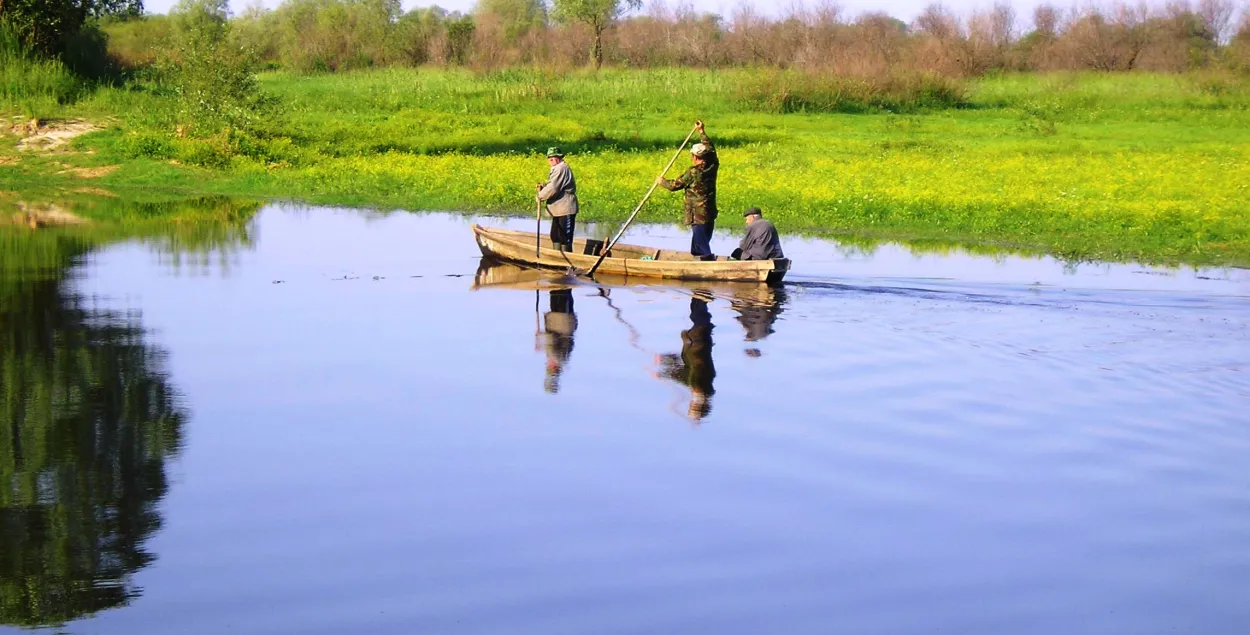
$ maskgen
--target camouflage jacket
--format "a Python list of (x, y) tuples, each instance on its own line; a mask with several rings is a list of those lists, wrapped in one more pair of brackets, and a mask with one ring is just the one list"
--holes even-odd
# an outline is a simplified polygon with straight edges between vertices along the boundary
[(701, 225), (715, 220), (718, 214), (716, 203), (716, 182), (719, 165), (718, 157), (711, 141), (704, 132), (700, 132), (700, 140), (708, 149), (703, 156), (704, 162), (703, 166), (693, 165), (677, 179), (671, 180), (665, 179), (660, 185), (670, 191), (685, 190), (684, 197), (685, 225)]

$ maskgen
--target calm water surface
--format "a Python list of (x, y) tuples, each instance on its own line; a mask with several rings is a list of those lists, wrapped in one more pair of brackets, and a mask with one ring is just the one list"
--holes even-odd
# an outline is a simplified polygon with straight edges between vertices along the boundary
[[(223, 249), (197, 254), (135, 242), (76, 252), (38, 271), (6, 272), (0, 314), (7, 430), (0, 430), (0, 623), (82, 633), (682, 633), (1242, 634), (1250, 631), (1250, 276), (1246, 270), (1169, 271), (1130, 265), (1064, 265), (1048, 259), (912, 253), (894, 245), (869, 251), (792, 237), (784, 246), (796, 264), (785, 286), (565, 282), (480, 262), (465, 217), (271, 208)], [(677, 227), (631, 230), (632, 241), (680, 248), (687, 240)], [(726, 233), (713, 246), (726, 253), (736, 240)]]

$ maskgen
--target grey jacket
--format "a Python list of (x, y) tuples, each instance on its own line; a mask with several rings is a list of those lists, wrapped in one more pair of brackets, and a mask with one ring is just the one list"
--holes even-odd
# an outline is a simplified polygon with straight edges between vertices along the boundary
[(741, 253), (741, 260), (762, 260), (784, 258), (778, 233), (774, 226), (770, 221), (761, 218), (753, 222), (748, 226), (746, 234), (740, 243)]
[(547, 202), (549, 213), (556, 218), (578, 213), (579, 205), (576, 193), (576, 183), (571, 169), (566, 162), (562, 161), (551, 168), (548, 181), (538, 193), (538, 199)]

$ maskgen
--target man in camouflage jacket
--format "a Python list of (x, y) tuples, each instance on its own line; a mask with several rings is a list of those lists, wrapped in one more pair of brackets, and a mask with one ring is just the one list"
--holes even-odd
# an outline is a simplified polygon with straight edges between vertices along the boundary
[(670, 180), (660, 177), (657, 182), (662, 187), (670, 191), (684, 190), (685, 224), (692, 227), (691, 255), (713, 260), (710, 242), (718, 212), (716, 204), (716, 181), (719, 163), (715, 148), (705, 132), (703, 121), (696, 121), (696, 128), (700, 137), (700, 142), (691, 147), (692, 165), (678, 179)]

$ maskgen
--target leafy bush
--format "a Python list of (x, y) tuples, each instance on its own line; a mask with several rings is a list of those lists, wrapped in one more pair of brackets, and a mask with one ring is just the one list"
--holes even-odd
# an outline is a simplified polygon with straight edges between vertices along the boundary
[(178, 116), (184, 131), (193, 134), (202, 134), (226, 128), (246, 128), (253, 119), (272, 107), (273, 103), (261, 94), (253, 71), (254, 57), (233, 39), (230, 25), (226, 20), (227, 0), (181, 0), (171, 13), (173, 24), (170, 50), (161, 66), (164, 75), (176, 93), (179, 106)]
[(245, 135), (238, 138), (238, 154), (268, 165), (275, 165), (288, 166), (299, 165), (304, 162), (301, 150), (288, 138), (281, 138), (265, 139), (250, 135)]
[(230, 166), (233, 157), (238, 151), (238, 143), (230, 133), (220, 133), (207, 138), (186, 140), (179, 144), (178, 157), (181, 161), (188, 164), (211, 168), (225, 168)]
[(162, 160), (171, 158), (175, 153), (175, 147), (173, 141), (166, 135), (146, 132), (124, 136), (118, 144), (119, 151), (128, 158), (146, 158)]

